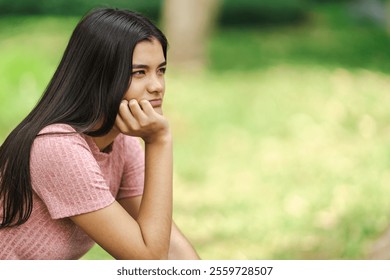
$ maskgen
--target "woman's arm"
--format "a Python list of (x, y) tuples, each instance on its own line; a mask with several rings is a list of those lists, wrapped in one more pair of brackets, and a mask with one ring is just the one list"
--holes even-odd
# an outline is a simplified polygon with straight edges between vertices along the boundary
[(70, 218), (103, 248), (115, 258), (120, 259), (168, 259), (172, 222), (172, 141), (168, 124), (164, 117), (155, 112), (149, 102), (141, 100), (140, 105), (136, 102), (122, 103), (119, 112), (116, 122), (116, 127), (124, 134), (141, 137), (145, 142), (145, 182), (144, 193), (137, 218), (133, 218), (117, 201), (105, 208), (94, 212), (78, 215)]
[(200, 260), (199, 256), (191, 244), (188, 240), (179, 229), (174, 222), (172, 223), (171, 238), (168, 259), (173, 260)]
[[(171, 236), (170, 240), (170, 244), (168, 258), (172, 260), (198, 260), (201, 259), (189, 241), (179, 229), (173, 221), (172, 223)], [(125, 198), (118, 201), (126, 211), (135, 219), (137, 218), (142, 199), (142, 196), (135, 196), (137, 197)]]

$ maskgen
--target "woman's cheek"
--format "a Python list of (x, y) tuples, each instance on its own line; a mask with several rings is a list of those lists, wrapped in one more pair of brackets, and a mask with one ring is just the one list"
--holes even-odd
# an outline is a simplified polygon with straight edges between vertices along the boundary
[(129, 100), (135, 99), (139, 102), (142, 98), (142, 91), (140, 86), (138, 85), (134, 85), (133, 82), (129, 89), (126, 93), (124, 97), (127, 101), (131, 101)]

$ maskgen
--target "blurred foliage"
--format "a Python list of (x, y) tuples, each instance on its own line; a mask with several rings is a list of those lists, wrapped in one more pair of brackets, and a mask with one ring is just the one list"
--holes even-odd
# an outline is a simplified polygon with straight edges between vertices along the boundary
[(310, 2), (317, 3), (342, 3), (354, 1), (355, 0), (310, 0)]
[[(314, 5), (318, 5), (330, 3), (342, 4), (355, 2), (360, 0), (260, 0), (242, 0), (238, 1), (234, 0), (222, 0), (221, 9), (219, 13), (219, 23), (224, 26), (261, 25), (290, 24), (303, 22), (310, 17), (310, 8)], [(146, 1), (140, 0), (71, 0), (37, 0), (33, 1), (17, 0), (0, 0), (0, 15), (50, 15), (81, 16), (93, 8), (98, 7), (112, 7), (123, 8), (137, 11), (144, 14), (153, 20), (157, 22), (160, 18), (163, 0), (150, 0)]]
[(125, 8), (140, 12), (153, 19), (157, 19), (163, 2), (159, 0), (150, 0), (146, 1), (142, 0), (107, 0), (103, 1), (99, 0), (58, 0), (54, 1), (50, 0), (36, 0), (32, 1), (20, 0), (0, 0), (0, 14), (7, 15), (70, 15), (79, 16), (84, 14), (94, 7), (108, 7)]
[(269, 68), (280, 63), (284, 63), (304, 66), (311, 65), (321, 65), (328, 68), (345, 67), (359, 69), (363, 68), (386, 73), (390, 73), (390, 64), (385, 62), (390, 61), (390, 36), (386, 30), (375, 25), (365, 24), (358, 24), (349, 12), (345, 5), (335, 4), (328, 4), (310, 9), (310, 19), (306, 24), (296, 25), (257, 27), (247, 27), (243, 33), (243, 28), (236, 27), (226, 28), (215, 37), (210, 44), (210, 59), (209, 64), (212, 69), (218, 71), (246, 71)]
[(223, 25), (231, 25), (276, 24), (299, 22), (305, 19), (307, 14), (308, 2), (307, 0), (264, 0), (260, 1), (246, 0), (242, 0), (238, 1), (234, 0), (224, 0), (220, 14), (220, 23)]
[[(19, 0), (0, 0), (0, 14), (5, 15), (69, 15), (80, 16), (95, 7), (110, 7), (125, 8), (137, 11), (142, 13), (154, 20), (159, 20), (163, 1), (161, 0), (150, 0), (146, 1), (140, 0), (107, 0), (103, 1), (99, 0), (59, 0), (55, 1), (49, 0), (37, 0), (33, 1)], [(281, 24), (299, 22), (307, 18), (308, 4), (320, 0), (264, 0), (260, 1), (254, 0), (222, 0), (222, 4), (219, 21), (223, 25)]]

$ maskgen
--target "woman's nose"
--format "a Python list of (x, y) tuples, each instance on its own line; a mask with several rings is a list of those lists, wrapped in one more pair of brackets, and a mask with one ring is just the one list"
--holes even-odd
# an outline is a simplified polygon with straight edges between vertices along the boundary
[(153, 75), (150, 79), (148, 86), (148, 91), (151, 93), (159, 93), (163, 91), (165, 83), (164, 82), (164, 78), (163, 76), (161, 77), (157, 75)]

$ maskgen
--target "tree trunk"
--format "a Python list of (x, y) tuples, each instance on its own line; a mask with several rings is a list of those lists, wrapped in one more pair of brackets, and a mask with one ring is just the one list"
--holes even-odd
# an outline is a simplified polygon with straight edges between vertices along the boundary
[(169, 63), (181, 69), (200, 70), (204, 68), (207, 64), (207, 56), (206, 51), (210, 36), (216, 22), (221, 1), (219, 0), (164, 0), (162, 19), (163, 19), (163, 29), (169, 41), (169, 55), (168, 59)]

